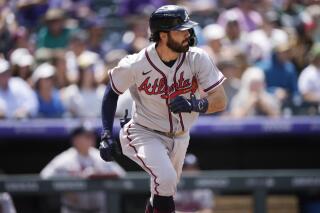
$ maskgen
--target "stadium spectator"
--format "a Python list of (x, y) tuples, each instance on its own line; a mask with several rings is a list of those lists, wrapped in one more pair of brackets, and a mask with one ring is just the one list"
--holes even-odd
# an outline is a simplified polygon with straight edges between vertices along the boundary
[(124, 45), (124, 49), (130, 54), (134, 54), (134, 53), (138, 52), (144, 48), (149, 44), (148, 37), (148, 17), (144, 15), (139, 15), (141, 16), (132, 16), (128, 22), (129, 26), (129, 30), (124, 34), (122, 40)]
[(169, 3), (167, 0), (124, 0), (120, 2), (119, 7), (119, 15), (127, 17), (133, 15), (144, 13), (144, 14), (148, 14), (161, 6), (165, 5)]
[[(195, 212), (200, 213), (213, 213), (214, 197), (212, 191), (209, 189), (194, 189), (192, 190), (178, 190), (175, 196), (175, 202), (177, 213)], [(193, 175), (199, 175), (200, 169), (197, 157), (190, 153), (186, 155), (183, 166), (183, 170), (182, 174)]]
[(46, 12), (48, 7), (45, 0), (31, 0), (33, 1), (27, 0), (16, 0), (14, 6), (17, 8), (14, 8), (16, 12), (16, 18), (19, 25), (31, 30), (31, 31), (35, 30), (40, 23), (42, 17)]
[(227, 18), (227, 14), (231, 11), (237, 14), (240, 27), (242, 31), (249, 32), (255, 30), (261, 25), (262, 21), (261, 15), (256, 11), (254, 9), (254, 4), (256, 0), (241, 0), (237, 1), (238, 5), (238, 6), (228, 10), (224, 11), (219, 17), (217, 23), (222, 26), (225, 27), (228, 19)]
[[(129, 90), (127, 90), (121, 95), (120, 95), (118, 100), (117, 107), (115, 115), (117, 117), (123, 117), (125, 114), (125, 110), (128, 110), (128, 115), (131, 115), (133, 102), (131, 95)], [(120, 60), (128, 54), (125, 50), (121, 49), (117, 49), (110, 51), (105, 57), (106, 66), (106, 70), (108, 70), (116, 66)], [(109, 83), (109, 76), (107, 75), (106, 77), (105, 84)]]
[(318, 105), (320, 106), (320, 43), (316, 43), (312, 48), (309, 55), (310, 55), (311, 62), (310, 65), (305, 68), (300, 75), (298, 81), (299, 90), (302, 96), (304, 101), (308, 103)]
[(203, 49), (210, 55), (212, 59), (216, 61), (219, 60), (221, 52), (222, 46), (222, 40), (225, 36), (225, 32), (224, 28), (217, 24), (211, 24), (204, 27), (203, 32), (203, 37), (204, 37), (206, 41), (206, 45), (202, 46)]
[[(218, 67), (226, 78), (226, 79), (223, 83), (226, 95), (227, 96), (229, 101), (230, 99), (231, 101), (240, 88), (241, 84), (240, 83), (240, 77), (242, 74), (242, 70), (241, 63), (242, 65), (244, 59), (239, 57), (242, 53), (237, 49), (229, 48), (225, 48), (222, 52), (221, 58), (218, 62)], [(230, 103), (232, 102), (228, 101), (226, 111), (222, 113), (224, 114), (229, 114), (230, 110)]]
[(302, 12), (300, 12), (300, 17), (303, 17), (298, 23), (295, 29), (296, 31), (296, 41), (294, 46), (292, 50), (293, 56), (293, 61), (299, 72), (301, 71), (309, 65), (308, 54), (310, 51), (312, 46), (315, 42), (320, 41), (320, 5), (313, 5), (308, 7)]
[(4, 6), (3, 9), (1, 6), (0, 9), (0, 48), (0, 53), (6, 57), (7, 58), (8, 58), (9, 52), (12, 47), (13, 40), (13, 36), (12, 33), (9, 28), (9, 25), (6, 19), (6, 15), (5, 8), (8, 8)]
[(301, 21), (301, 13), (304, 9), (304, 6), (299, 3), (299, 1), (295, 0), (285, 0), (283, 1), (274, 2), (279, 5), (277, 5), (279, 9), (278, 10), (280, 16), (280, 20), (281, 26), (293, 28), (299, 27), (297, 26), (300, 25)]
[(62, 99), (66, 107), (73, 117), (98, 117), (101, 113), (101, 107), (103, 94), (105, 89), (105, 85), (100, 84), (96, 81), (95, 74), (94, 66), (96, 62), (98, 54), (89, 51), (85, 51), (78, 59), (79, 70), (79, 78), (77, 83), (71, 85), (63, 89), (62, 90)]
[(253, 63), (262, 60), (268, 59), (271, 55), (273, 49), (279, 44), (283, 43), (288, 42), (288, 34), (284, 30), (276, 28), (278, 19), (276, 12), (272, 11), (268, 11), (262, 16), (263, 20), (261, 28), (253, 31), (249, 33), (247, 38), (249, 43), (250, 48), (249, 53), (249, 60)]
[(22, 79), (29, 83), (30, 83), (29, 80), (31, 76), (33, 67), (34, 59), (32, 55), (30, 53), (28, 49), (24, 48), (18, 48), (13, 51), (10, 56), (10, 60), (12, 72), (12, 76), (20, 77)]
[(50, 9), (60, 9), (58, 8), (65, 10), (67, 14), (71, 17), (79, 20), (85, 18), (89, 16), (93, 13), (92, 9), (93, 3), (96, 1), (92, 0), (48, 0), (47, 2)]
[(89, 50), (87, 44), (88, 38), (88, 34), (85, 30), (80, 30), (72, 33), (69, 46), (69, 50), (66, 53), (66, 61), (67, 77), (70, 82), (74, 83), (79, 80), (79, 67), (82, 65), (79, 65), (79, 61), (83, 61), (80, 63), (91, 63), (90, 66), (94, 72), (94, 76), (96, 81), (101, 82), (101, 77), (105, 71), (103, 61), (98, 54)]
[(61, 100), (59, 91), (54, 87), (55, 68), (51, 65), (47, 63), (43, 63), (36, 68), (32, 76), (32, 79), (39, 103), (39, 107), (37, 116), (47, 118), (55, 118), (62, 117), (64, 112), (65, 111)]
[(246, 32), (241, 30), (240, 27), (237, 14), (233, 11), (229, 11), (225, 16), (226, 20), (225, 32), (226, 34), (222, 41), (222, 46), (225, 48), (231, 48), (236, 49), (244, 53), (248, 52), (248, 41), (246, 38)]
[(318, 4), (313, 4), (315, 5), (311, 5), (306, 8), (306, 12), (310, 15), (312, 19), (312, 23), (314, 24), (313, 36), (313, 40), (316, 42), (320, 42), (320, 5)]
[(35, 46), (33, 40), (32, 42), (30, 30), (24, 27), (19, 26), (18, 28), (14, 30), (12, 38), (13, 39), (12, 44), (12, 49), (16, 49), (23, 48), (27, 49), (31, 52), (30, 53), (34, 52)]
[(231, 101), (231, 112), (230, 112), (233, 117), (240, 118), (250, 116), (255, 116), (259, 115), (268, 116), (272, 117), (280, 115), (280, 105), (276, 98), (267, 92), (265, 88), (265, 77), (264, 72), (260, 69), (256, 67), (249, 67), (242, 75), (241, 83), (241, 87), (239, 91), (233, 98)]
[(42, 27), (39, 31), (37, 35), (37, 48), (45, 47), (46, 48), (66, 48), (68, 44), (70, 35), (70, 29), (68, 29), (64, 26), (65, 18), (65, 14), (63, 10), (59, 9), (50, 9), (46, 12), (45, 17), (45, 26)]
[[(89, 124), (85, 123), (84, 124), (72, 130), (71, 135), (71, 139), (72, 147), (58, 155), (50, 162), (45, 167), (40, 174), (42, 178), (69, 177), (92, 178), (112, 178), (125, 176), (125, 171), (115, 162), (104, 162), (100, 157), (99, 151), (94, 147), (96, 142), (96, 136), (94, 131)], [(101, 191), (95, 191), (93, 192), (76, 192), (64, 193), (61, 198), (61, 213), (81, 213), (85, 212), (106, 213), (106, 201), (105, 192)]]
[(107, 52), (109, 50), (112, 48), (110, 42), (106, 41), (104, 36), (105, 36), (106, 25), (106, 21), (101, 17), (96, 16), (92, 16), (86, 21), (85, 28), (88, 33), (87, 43), (88, 49), (89, 50), (94, 52), (100, 55), (100, 57), (103, 57)]
[(55, 68), (56, 70), (55, 77), (54, 81), (55, 80), (54, 84), (56, 88), (60, 89), (65, 87), (69, 85), (70, 83), (67, 74), (68, 73), (66, 61), (66, 53), (65, 51), (56, 49), (57, 50), (52, 50), (52, 58), (49, 60), (46, 61), (51, 61), (51, 63)]
[(11, 75), (9, 62), (4, 59), (0, 58), (0, 118), (17, 118), (21, 119), (35, 116), (38, 109), (38, 104), (36, 96), (34, 92), (28, 84), (22, 79), (18, 77), (12, 77)]
[(263, 60), (256, 65), (261, 68), (265, 72), (266, 84), (268, 91), (275, 95), (280, 102), (282, 108), (288, 107), (292, 107), (296, 104), (295, 102), (299, 96), (297, 84), (297, 73), (296, 69), (294, 65), (290, 59), (290, 51), (291, 45), (287, 42), (282, 43), (277, 45), (272, 53), (270, 58)]

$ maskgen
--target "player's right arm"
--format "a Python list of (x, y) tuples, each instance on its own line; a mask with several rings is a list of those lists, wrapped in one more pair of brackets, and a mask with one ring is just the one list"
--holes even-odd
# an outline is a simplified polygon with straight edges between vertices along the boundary
[(132, 73), (133, 73), (131, 69), (129, 57), (126, 57), (119, 62), (118, 66), (109, 71), (110, 83), (107, 85), (102, 102), (102, 110), (101, 108), (102, 116), (102, 128), (103, 126), (102, 132), (101, 141), (99, 149), (101, 158), (106, 161), (112, 161), (115, 155), (121, 153), (121, 148), (113, 138), (112, 135), (114, 119), (117, 106), (118, 97), (130, 87), (134, 83)]

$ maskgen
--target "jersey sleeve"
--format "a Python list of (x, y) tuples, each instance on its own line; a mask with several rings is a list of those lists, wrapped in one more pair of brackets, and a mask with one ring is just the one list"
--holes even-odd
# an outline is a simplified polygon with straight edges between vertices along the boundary
[(130, 61), (131, 57), (127, 56), (120, 61), (117, 66), (112, 69), (108, 72), (111, 85), (113, 91), (119, 95), (123, 94), (126, 90), (134, 84), (134, 79), (135, 79), (134, 75), (134, 71), (132, 63)]
[(197, 60), (195, 60), (195, 67), (197, 79), (200, 86), (203, 90), (203, 91), (207, 93), (214, 90), (216, 88), (223, 83), (223, 82), (226, 78), (224, 76), (216, 66), (212, 59), (210, 57), (206, 52), (202, 51), (198, 53)]

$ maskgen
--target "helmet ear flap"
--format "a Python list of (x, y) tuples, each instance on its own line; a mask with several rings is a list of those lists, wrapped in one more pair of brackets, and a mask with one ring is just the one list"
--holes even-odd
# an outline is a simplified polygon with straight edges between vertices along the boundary
[(197, 44), (197, 40), (194, 29), (192, 28), (188, 30), (190, 35), (189, 40), (189, 46), (196, 46)]

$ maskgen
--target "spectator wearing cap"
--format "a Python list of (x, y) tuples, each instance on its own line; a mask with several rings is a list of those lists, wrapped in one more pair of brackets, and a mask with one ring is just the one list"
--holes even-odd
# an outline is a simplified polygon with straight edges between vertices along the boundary
[(281, 104), (281, 108), (283, 109), (285, 108), (292, 109), (297, 106), (299, 99), (299, 95), (297, 83), (297, 71), (294, 65), (291, 60), (290, 51), (291, 47), (290, 43), (287, 41), (282, 43), (277, 44), (272, 52), (270, 57), (257, 63), (257, 66), (262, 69), (265, 73), (265, 75), (267, 90), (273, 94), (278, 100)]
[[(115, 162), (104, 162), (101, 158), (98, 149), (95, 148), (96, 142), (96, 135), (94, 130), (89, 123), (83, 123), (85, 124), (75, 127), (70, 133), (72, 147), (61, 153), (47, 164), (40, 174), (43, 179), (62, 177), (76, 177), (89, 179), (96, 178), (112, 178), (125, 176), (125, 172), (120, 165)], [(93, 192), (74, 192), (64, 193), (61, 198), (61, 213), (81, 213), (85, 212), (106, 213), (106, 199), (104, 191), (95, 191)]]
[(73, 117), (96, 117), (100, 116), (101, 112), (101, 108), (102, 100), (105, 88), (105, 84), (99, 84), (95, 77), (96, 74), (94, 69), (98, 56), (97, 54), (89, 51), (84, 51), (78, 58), (77, 63), (79, 66), (78, 75), (78, 79), (77, 83), (75, 83), (65, 88), (63, 88), (61, 92), (62, 94), (64, 104)]
[(46, 12), (45, 17), (45, 26), (42, 27), (39, 31), (37, 35), (37, 40), (36, 44), (37, 48), (45, 47), (46, 48), (66, 48), (68, 44), (70, 35), (70, 29), (67, 29), (64, 25), (65, 15), (63, 10), (59, 9), (50, 9)]
[(265, 88), (265, 76), (263, 70), (256, 67), (249, 67), (242, 75), (241, 83), (241, 87), (237, 94), (233, 98), (231, 101), (230, 112), (231, 116), (238, 118), (246, 117), (251, 116), (265, 116), (274, 117), (280, 115), (280, 105), (276, 98), (267, 92)]
[(308, 103), (312, 103), (316, 104), (320, 106), (320, 43), (315, 43), (312, 48), (309, 54), (310, 60), (311, 63), (302, 71), (299, 77), (298, 82), (298, 87), (304, 101)]
[(203, 34), (203, 36), (207, 44), (201, 47), (216, 61), (219, 60), (221, 52), (222, 46), (222, 40), (225, 36), (225, 32), (224, 28), (217, 24), (212, 24), (205, 26), (202, 32)]
[[(210, 189), (194, 189), (192, 190), (178, 190), (175, 196), (175, 201), (177, 213), (195, 212), (200, 213), (213, 213), (214, 199), (214, 195)], [(199, 175), (200, 171), (199, 163), (197, 158), (194, 154), (188, 153), (185, 158), (183, 166), (183, 170), (182, 175), (191, 175), (195, 176)]]
[(261, 15), (256, 11), (253, 9), (254, 5), (257, 0), (240, 0), (236, 2), (238, 3), (237, 7), (224, 11), (226, 12), (221, 13), (218, 19), (217, 23), (222, 26), (225, 27), (228, 19), (227, 18), (227, 13), (231, 11), (237, 14), (238, 18), (238, 20), (241, 30), (246, 32), (250, 32), (257, 29), (261, 25), (262, 21)]
[(37, 116), (47, 118), (55, 118), (62, 117), (65, 111), (61, 100), (59, 91), (55, 87), (54, 85), (55, 67), (48, 63), (43, 63), (36, 68), (32, 76), (32, 80), (37, 96), (39, 104), (39, 107)]
[(284, 30), (277, 28), (278, 16), (276, 12), (272, 11), (268, 11), (262, 16), (263, 20), (261, 28), (253, 31), (249, 33), (247, 39), (249, 43), (250, 48), (248, 52), (249, 52), (249, 59), (252, 63), (269, 58), (273, 50), (277, 45), (288, 42), (289, 38), (288, 34)]
[(100, 78), (105, 72), (103, 60), (101, 58), (98, 54), (92, 51), (88, 50), (87, 42), (88, 40), (88, 33), (83, 30), (79, 30), (72, 33), (69, 46), (69, 50), (66, 53), (67, 78), (68, 78), (70, 82), (75, 83), (79, 80), (80, 67), (85, 66), (89, 66), (94, 72), (94, 76), (96, 81), (101, 82), (103, 79)]
[(26, 81), (26, 82), (30, 83), (29, 81), (31, 76), (34, 62), (34, 58), (33, 57), (30, 53), (28, 49), (24, 48), (18, 48), (13, 51), (10, 56), (10, 60), (12, 71), (12, 76), (19, 77)]
[(12, 77), (11, 75), (9, 62), (4, 59), (0, 58), (0, 117), (5, 118), (26, 118), (35, 116), (38, 109), (38, 104), (36, 96), (34, 92), (31, 88), (23, 79), (16, 77)]

